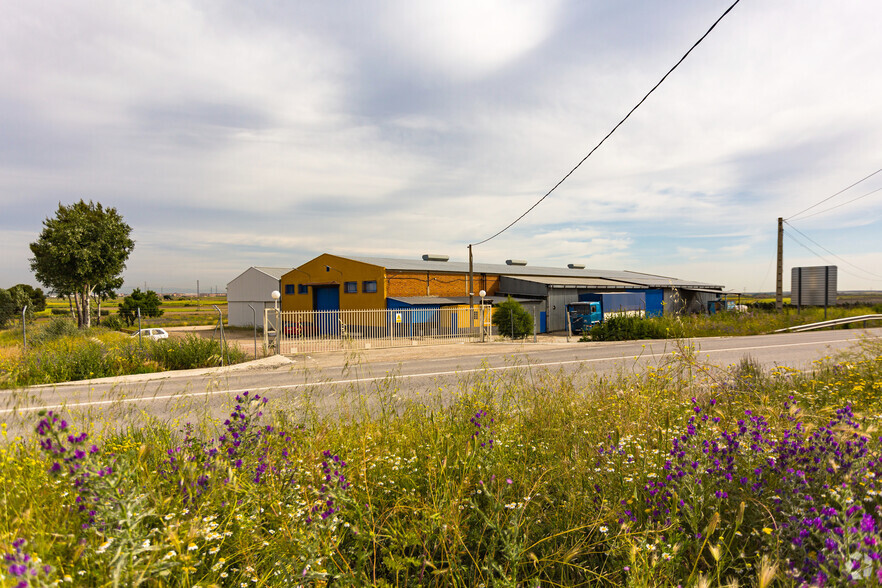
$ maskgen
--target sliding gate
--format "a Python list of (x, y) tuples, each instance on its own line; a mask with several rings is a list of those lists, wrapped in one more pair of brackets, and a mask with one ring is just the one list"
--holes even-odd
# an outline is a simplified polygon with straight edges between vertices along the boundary
[(278, 352), (285, 355), (309, 352), (332, 351), (347, 349), (369, 349), (475, 341), (481, 339), (481, 322), (485, 323), (485, 333), (490, 334), (490, 306), (475, 305), (471, 318), (469, 308), (465, 306), (431, 309), (345, 310), (311, 311), (278, 311), (266, 308), (264, 320), (265, 343), (269, 347), (279, 346)]

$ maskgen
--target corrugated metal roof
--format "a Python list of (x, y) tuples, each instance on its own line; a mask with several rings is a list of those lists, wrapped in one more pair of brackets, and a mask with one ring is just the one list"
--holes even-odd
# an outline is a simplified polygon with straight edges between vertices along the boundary
[(534, 277), (506, 275), (503, 277), (551, 286), (563, 286), (601, 288), (626, 288), (638, 285), (634, 282), (624, 282), (602, 278), (588, 277)]
[[(455, 304), (460, 305), (465, 304), (469, 304), (469, 296), (459, 297), (446, 297), (424, 296), (417, 297), (389, 297), (389, 300), (393, 300), (410, 305), (450, 305)], [(493, 304), (497, 304), (506, 301), (508, 296), (485, 296), (484, 301)], [(514, 297), (513, 299), (519, 302), (540, 302), (539, 300), (520, 298)], [(476, 305), (480, 303), (480, 296), (475, 296), (474, 301)]]
[(274, 278), (279, 279), (285, 274), (291, 271), (293, 269), (291, 268), (267, 267), (263, 266), (252, 266), (257, 270)]
[[(709, 288), (715, 289), (724, 287), (713, 284), (623, 270), (578, 269), (545, 267), (515, 266), (500, 264), (474, 263), (474, 273), (479, 274), (506, 275), (516, 277), (528, 276), (545, 277), (586, 278), (599, 278), (618, 281), (648, 287)], [(468, 262), (445, 262), (376, 257), (354, 257), (338, 256), (359, 262), (383, 267), (387, 270), (410, 271), (424, 271), (458, 273), (468, 273)]]

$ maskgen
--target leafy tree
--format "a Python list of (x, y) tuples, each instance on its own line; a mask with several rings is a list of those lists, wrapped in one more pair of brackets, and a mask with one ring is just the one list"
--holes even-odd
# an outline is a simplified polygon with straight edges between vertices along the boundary
[(15, 303), (12, 296), (8, 290), (0, 288), (0, 328), (5, 328), (8, 322), (15, 317)]
[(91, 323), (90, 300), (96, 288), (111, 281), (120, 275), (135, 244), (130, 237), (131, 227), (125, 223), (115, 208), (104, 208), (101, 204), (81, 201), (69, 206), (59, 205), (54, 218), (44, 220), (44, 227), (37, 241), (29, 245), (34, 257), (30, 259), (31, 267), (40, 283), (60, 295), (72, 295), (80, 328), (89, 327)]
[(45, 294), (41, 288), (35, 288), (27, 284), (18, 284), (9, 289), (16, 292), (12, 295), (19, 303), (15, 310), (20, 313), (26, 304), (28, 315), (45, 310), (47, 303)]
[(161, 317), (164, 311), (158, 307), (163, 303), (156, 292), (151, 290), (144, 292), (137, 288), (130, 295), (125, 297), (118, 310), (119, 315), (124, 319), (128, 325), (132, 326), (137, 318), (137, 311), (140, 307), (141, 316), (152, 317)]
[(29, 285), (19, 284), (6, 290), (0, 289), (0, 327), (4, 326), (11, 319), (19, 318), (23, 310), (27, 307), (26, 314), (26, 319), (32, 319), (34, 313), (45, 309), (46, 305), (45, 296), (41, 289), (35, 289)]
[(504, 336), (508, 336), (514, 338), (522, 338), (533, 332), (533, 316), (523, 308), (523, 306), (509, 296), (507, 300), (494, 308), (492, 318), (492, 324), (497, 326), (499, 333)]

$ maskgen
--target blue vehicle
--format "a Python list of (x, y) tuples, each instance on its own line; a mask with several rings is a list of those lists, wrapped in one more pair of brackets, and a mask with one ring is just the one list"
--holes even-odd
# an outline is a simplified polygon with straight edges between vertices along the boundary
[(603, 315), (601, 302), (574, 302), (567, 305), (567, 309), (570, 319), (570, 328), (573, 333), (581, 333), (590, 331), (591, 327), (603, 320)]
[(570, 318), (570, 327), (573, 333), (581, 333), (589, 331), (592, 326), (616, 315), (652, 316), (662, 314), (662, 295), (661, 290), (643, 290), (637, 291), (594, 293), (579, 294), (579, 302), (574, 302), (567, 304), (566, 308)]

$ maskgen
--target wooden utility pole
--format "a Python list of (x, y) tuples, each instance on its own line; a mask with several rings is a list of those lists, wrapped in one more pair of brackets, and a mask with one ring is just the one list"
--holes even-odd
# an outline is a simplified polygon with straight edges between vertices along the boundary
[(776, 310), (781, 311), (783, 310), (783, 218), (779, 216), (778, 221), (777, 244), (777, 266), (776, 289)]
[(473, 276), (473, 258), (472, 245), (468, 244), (469, 256), (469, 279), (468, 283), (469, 297), (469, 325), (472, 325), (474, 320), (474, 299)]

